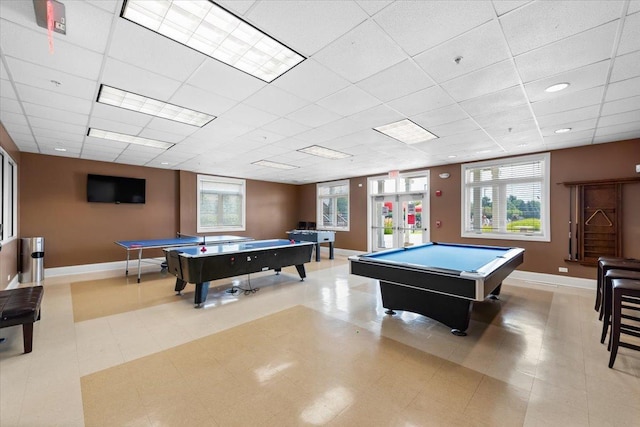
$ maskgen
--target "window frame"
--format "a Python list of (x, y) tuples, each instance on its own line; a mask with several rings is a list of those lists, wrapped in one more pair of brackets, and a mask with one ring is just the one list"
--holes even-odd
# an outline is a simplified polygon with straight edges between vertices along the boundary
[[(550, 213), (550, 152), (507, 158), (494, 160), (461, 164), (461, 237), (466, 238), (508, 240), (551, 242)], [(471, 203), (468, 189), (476, 185), (467, 182), (467, 171), (481, 168), (496, 167), (529, 162), (542, 162), (542, 177), (530, 177), (529, 182), (537, 181), (541, 182), (540, 209), (540, 232), (532, 233), (526, 231), (520, 232), (501, 231), (497, 232), (476, 232), (466, 228), (467, 220), (470, 216), (470, 209)], [(506, 185), (528, 180), (525, 178), (515, 178), (511, 179), (504, 179), (496, 182), (501, 189), (506, 189)], [(508, 197), (503, 197), (504, 203), (505, 210)], [(488, 181), (481, 183), (487, 186)]]
[[(316, 184), (316, 228), (320, 230), (343, 231), (350, 231), (350, 218), (351, 214), (350, 210), (350, 179), (344, 180), (334, 181)], [(323, 226), (323, 199), (332, 199), (332, 204), (334, 205), (335, 217), (334, 226)], [(338, 212), (337, 207), (337, 198), (346, 198), (347, 202), (347, 213), (346, 226), (337, 226), (337, 216)], [(321, 195), (321, 189), (333, 187), (337, 187), (338, 186), (346, 186), (346, 193), (331, 195)]]
[(0, 209), (0, 242), (4, 243), (17, 238), (17, 218), (18, 192), (17, 187), (18, 165), (4, 149), (0, 148), (0, 186), (2, 194)]
[[(236, 231), (246, 231), (246, 180), (242, 179), (222, 177), (209, 175), (197, 174), (196, 191), (197, 206), (196, 213), (196, 229), (198, 233), (210, 233)], [(212, 183), (233, 184), (239, 186), (242, 199), (241, 216), (241, 225), (220, 226), (209, 227), (205, 226), (201, 226), (201, 203), (202, 183), (205, 182)]]

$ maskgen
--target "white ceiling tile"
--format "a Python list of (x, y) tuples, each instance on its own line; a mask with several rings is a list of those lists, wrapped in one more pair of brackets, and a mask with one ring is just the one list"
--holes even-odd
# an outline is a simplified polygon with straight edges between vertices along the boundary
[(600, 86), (573, 93), (568, 94), (565, 96), (559, 96), (555, 98), (532, 103), (532, 107), (536, 115), (547, 115), (559, 112), (571, 110), (593, 105), (598, 105), (602, 100), (604, 86)]
[[(640, 139), (640, 130), (636, 130), (632, 131), (617, 133), (608, 133), (601, 135), (598, 134), (598, 131), (596, 131), (596, 135), (593, 139), (593, 143), (603, 143), (619, 141), (634, 139)], [(611, 132), (616, 129), (607, 129), (607, 132)]]
[(570, 70), (610, 58), (611, 52), (617, 29), (617, 22), (612, 22), (593, 29), (528, 52), (515, 57), (517, 68), (524, 83), (555, 75)]
[(598, 118), (600, 110), (599, 104), (590, 106), (552, 114), (537, 117), (538, 123), (541, 127), (553, 127), (551, 126), (565, 127), (566, 124), (584, 119)]
[(367, 19), (367, 15), (355, 2), (309, 0), (302, 2), (294, 2), (287, 0), (271, 0), (267, 2), (260, 2), (248, 12), (247, 17), (262, 30), (282, 43), (307, 56), (311, 55), (342, 35), (348, 32)]
[[(525, 84), (525, 90), (530, 101), (534, 102), (566, 95), (594, 87), (602, 86), (606, 83), (611, 61), (606, 60), (600, 62), (546, 78)], [(569, 87), (559, 92), (548, 93), (545, 89), (556, 83), (570, 83)]]
[(453, 104), (454, 100), (439, 86), (435, 86), (422, 90), (392, 101), (386, 104), (408, 117), (420, 114), (429, 111), (434, 110)]
[(615, 82), (625, 80), (634, 77), (640, 76), (640, 49), (638, 51), (621, 56), (616, 57), (614, 63), (610, 81)]
[(640, 95), (640, 77), (630, 79), (610, 84), (607, 88), (606, 93), (605, 102), (608, 102), (616, 100)]
[(63, 132), (57, 130), (49, 129), (34, 127), (32, 126), (31, 128), (35, 137), (37, 141), (40, 137), (48, 139), (54, 138), (62, 141), (75, 142), (81, 142), (84, 138), (83, 134)]
[(434, 82), (430, 77), (411, 60), (405, 60), (393, 66), (359, 82), (357, 86), (367, 91), (374, 96), (383, 101), (390, 101), (410, 94), (417, 91), (433, 86)]
[(432, 126), (436, 126), (469, 118), (469, 115), (459, 106), (456, 104), (413, 116), (411, 116), (412, 121), (428, 129)]
[(601, 117), (598, 123), (598, 128), (602, 127), (606, 127), (624, 124), (631, 123), (635, 123), (640, 130), (640, 108), (639, 110), (631, 111), (623, 113)]
[(51, 130), (64, 132), (72, 134), (80, 134), (85, 133), (87, 129), (86, 125), (77, 125), (44, 118), (36, 117), (30, 117), (29, 120), (30, 125), (35, 128), (40, 128), (46, 130)]
[(288, 137), (310, 130), (310, 127), (301, 124), (287, 118), (282, 118), (266, 124), (261, 128), (281, 135)]
[(317, 105), (312, 104), (304, 108), (288, 115), (290, 119), (309, 127), (317, 127), (335, 120), (339, 119), (341, 116)]
[(17, 96), (14, 90), (12, 83), (8, 80), (4, 79), (0, 80), (0, 94), (3, 98), (12, 99), (17, 99)]
[(28, 127), (29, 125), (26, 117), (21, 112), (15, 113), (5, 111), (1, 111), (3, 123), (8, 124), (18, 125)]
[(479, 128), (477, 124), (470, 119), (465, 119), (458, 121), (435, 126), (431, 126), (429, 130), (434, 134), (441, 138), (462, 133), (476, 130)]
[(631, 96), (633, 97), (625, 98), (609, 102), (606, 102), (603, 104), (601, 114), (604, 116), (621, 113), (634, 110), (640, 109), (640, 96)]
[(76, 76), (60, 71), (45, 67), (39, 65), (13, 58), (7, 58), (7, 66), (15, 82), (65, 95), (91, 100), (93, 100), (97, 92), (97, 81)]
[(198, 52), (143, 27), (123, 19), (119, 19), (116, 23), (116, 27), (112, 35), (108, 56), (140, 68), (148, 70), (175, 80), (185, 81), (208, 57)]
[(582, 2), (566, 1), (538, 1), (529, 4), (505, 16), (500, 19), (506, 37), (513, 54), (518, 55), (582, 32), (600, 25), (620, 18), (624, 1), (590, 1), (587, 8)]
[(265, 82), (250, 75), (239, 71), (231, 67), (216, 60), (207, 58), (201, 66), (188, 78), (187, 83), (210, 92), (212, 92), (237, 101), (243, 100), (266, 86)]
[(360, 123), (363, 128), (372, 128), (391, 123), (406, 118), (406, 117), (395, 110), (386, 105), (380, 105), (356, 114), (349, 116), (350, 119), (358, 123)]
[(243, 15), (257, 2), (254, 0), (222, 0), (216, 2), (226, 9), (236, 14)]
[(460, 106), (471, 115), (488, 114), (508, 110), (528, 102), (522, 87), (519, 85), (513, 87), (461, 102)]
[(27, 125), (18, 123), (6, 122), (3, 121), (3, 124), (7, 131), (11, 135), (16, 135), (16, 139), (17, 139), (24, 135), (31, 135), (33, 130)]
[(148, 124), (152, 120), (153, 116), (105, 104), (96, 103), (93, 108), (91, 116), (91, 123), (98, 123), (93, 119), (99, 119), (103, 121), (118, 122), (130, 125), (139, 130)]
[(314, 55), (314, 59), (343, 77), (352, 83), (355, 83), (394, 65), (406, 58), (404, 53), (373, 21), (367, 21), (335, 41)]
[(278, 116), (244, 104), (238, 104), (226, 112), (222, 115), (224, 118), (255, 128), (260, 127), (279, 118)]
[[(617, 52), (618, 55), (625, 54), (636, 50), (640, 50), (640, 13), (634, 13), (634, 14), (626, 16), (623, 31)], [(630, 3), (638, 3), (637, 1)]]
[(223, 117), (219, 117), (206, 126), (198, 130), (191, 135), (192, 138), (209, 142), (223, 141), (227, 142), (231, 141), (235, 138), (252, 131), (255, 127), (233, 121)]
[(147, 126), (148, 129), (161, 132), (165, 132), (171, 134), (179, 135), (183, 138), (188, 136), (197, 131), (200, 127), (157, 117), (152, 117)]
[[(417, 64), (421, 67), (436, 81), (441, 83), (501, 61), (510, 58), (510, 53), (498, 21), (491, 21), (458, 37), (422, 53), (414, 58)], [(457, 62), (456, 58), (461, 58)]]
[(416, 2), (400, 1), (394, 3), (377, 14), (374, 19), (408, 54), (412, 56), (437, 45), (476, 27), (494, 18), (495, 14), (492, 4), (487, 1), (478, 1), (466, 2), (463, 7), (452, 6), (448, 1), (432, 1)]
[(82, 114), (89, 114), (91, 108), (92, 102), (88, 100), (79, 98), (57, 93), (53, 91), (20, 84), (15, 84), (21, 100), (24, 102), (28, 102), (39, 105), (43, 105), (52, 108), (56, 108), (65, 111), (69, 111)]
[[(90, 119), (88, 127), (103, 130), (130, 135), (137, 136), (142, 131), (143, 127), (133, 124), (110, 120), (93, 115)], [(88, 128), (87, 130), (84, 134), (88, 133)]]
[[(338, 91), (348, 86), (349, 82), (312, 59), (307, 59), (287, 73), (275, 80), (272, 84), (273, 85), (308, 101), (314, 102)], [(313, 81), (313, 84), (308, 83)]]
[(145, 69), (111, 58), (106, 58), (101, 79), (99, 83), (135, 93), (137, 94), (166, 102), (182, 84), (182, 82), (162, 75), (152, 71)]
[(493, 4), (498, 16), (501, 16), (526, 4), (532, 0), (493, 0)]
[(120, 2), (120, 0), (86, 0), (88, 4), (89, 3), (106, 11), (110, 13), (113, 13), (117, 11), (117, 7)]
[(26, 102), (22, 104), (28, 117), (34, 117), (45, 118), (63, 123), (67, 123), (85, 126), (88, 124), (89, 116), (88, 114), (80, 114), (39, 105)]
[(540, 130), (547, 143), (550, 137), (551, 140), (558, 139), (572, 139), (577, 138), (576, 134), (586, 131), (593, 131), (596, 127), (597, 118), (593, 118), (584, 120), (582, 119), (571, 122), (567, 122), (561, 126), (571, 128), (571, 131), (567, 133), (555, 133), (555, 131), (559, 129), (559, 126), (541, 127)]
[(67, 42), (62, 38), (54, 36), (54, 53), (50, 54), (46, 31), (29, 30), (7, 21), (3, 20), (0, 26), (0, 38), (2, 42), (3, 55), (19, 59), (59, 71), (66, 72), (73, 75), (94, 80), (98, 78), (103, 58), (101, 54)]
[(442, 84), (443, 89), (449, 93), (456, 101), (463, 101), (509, 88), (518, 85), (520, 81), (518, 74), (510, 59), (505, 61), (491, 65), (485, 68), (457, 78)]
[(186, 84), (180, 87), (168, 101), (173, 104), (218, 117), (226, 112), (234, 106), (237, 105), (237, 101), (209, 92), (203, 93), (202, 90), (190, 85)]
[(273, 85), (267, 85), (244, 100), (244, 103), (259, 109), (270, 112), (277, 115), (284, 116), (309, 104), (309, 102), (281, 89)]
[(361, 8), (367, 12), (371, 17), (387, 6), (391, 4), (395, 0), (374, 0), (376, 1), (368, 0), (355, 0)]
[(498, 127), (506, 129), (513, 127), (516, 123), (527, 120), (533, 120), (533, 116), (529, 104), (525, 104), (513, 108), (503, 112), (494, 113), (483, 115), (471, 116), (481, 127), (489, 128), (490, 127)]
[(0, 97), (0, 111), (13, 113), (22, 114), (21, 104), (15, 99)]
[(348, 116), (368, 109), (381, 104), (379, 100), (356, 86), (351, 85), (344, 89), (318, 101), (317, 104), (325, 108), (342, 116)]

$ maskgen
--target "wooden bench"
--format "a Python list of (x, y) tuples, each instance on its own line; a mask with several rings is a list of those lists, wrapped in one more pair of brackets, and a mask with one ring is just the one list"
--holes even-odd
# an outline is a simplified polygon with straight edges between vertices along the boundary
[(19, 325), (23, 325), (23, 333), (24, 353), (29, 353), (32, 351), (33, 333), (33, 326), (34, 322), (40, 319), (40, 308), (44, 290), (42, 285), (33, 287), (17, 288), (0, 291), (0, 328), (2, 328)]

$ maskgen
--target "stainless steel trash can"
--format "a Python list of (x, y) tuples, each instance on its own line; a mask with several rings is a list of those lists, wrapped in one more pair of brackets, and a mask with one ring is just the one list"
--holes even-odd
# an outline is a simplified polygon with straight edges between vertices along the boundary
[(21, 238), (21, 272), (20, 283), (39, 282), (44, 281), (44, 237), (33, 237), (29, 238)]

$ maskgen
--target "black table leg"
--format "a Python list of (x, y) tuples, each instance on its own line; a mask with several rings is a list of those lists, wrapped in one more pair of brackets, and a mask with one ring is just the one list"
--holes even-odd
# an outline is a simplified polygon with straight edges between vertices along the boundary
[(306, 273), (305, 269), (304, 264), (300, 264), (295, 266), (300, 276), (302, 281), (306, 278)]
[(333, 260), (334, 258), (334, 242), (330, 242), (330, 246), (329, 248), (330, 252), (329, 259)]
[(320, 253), (321, 249), (320, 243), (318, 243), (314, 246), (316, 246), (316, 262), (320, 262), (321, 261), (320, 257)]
[(202, 307), (207, 298), (210, 282), (205, 282), (201, 283), (196, 283), (196, 291), (194, 297), (194, 303), (197, 308)]

